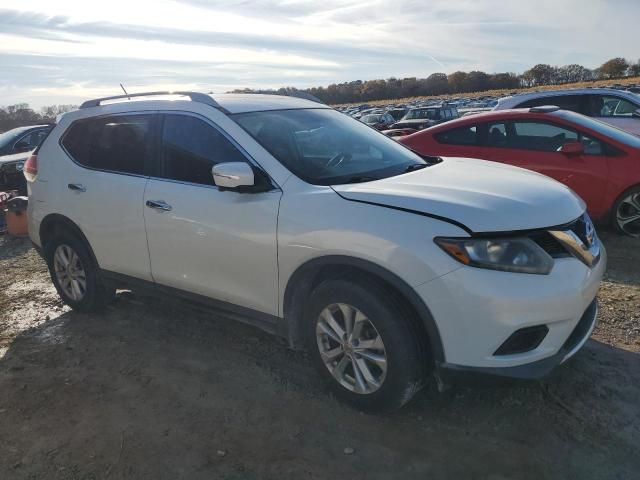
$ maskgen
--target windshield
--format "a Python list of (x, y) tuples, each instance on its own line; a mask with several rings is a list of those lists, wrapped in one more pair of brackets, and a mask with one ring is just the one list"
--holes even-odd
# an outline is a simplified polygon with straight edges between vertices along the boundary
[(19, 136), (21, 134), (29, 129), (29, 127), (20, 127), (8, 131), (4, 133), (0, 134), (0, 148), (3, 148), (13, 143)]
[(402, 145), (358, 121), (330, 109), (306, 109), (302, 110), (285, 110), (247, 113), (233, 115), (234, 120), (258, 142), (286, 167), (298, 177), (311, 184), (322, 185), (353, 183), (376, 180), (393, 176), (428, 165), (423, 159)]
[(414, 109), (409, 111), (405, 117), (405, 119), (436, 119), (437, 117), (437, 109), (429, 108), (431, 109)]
[(563, 111), (565, 110), (554, 113), (557, 115), (584, 127), (589, 128), (604, 136), (612, 138), (614, 140), (624, 144), (633, 148), (640, 148), (640, 137), (634, 135), (624, 130), (598, 120), (569, 111)]
[(380, 121), (381, 117), (381, 115), (366, 115), (362, 117), (361, 116), (361, 121), (367, 123), (375, 123)]

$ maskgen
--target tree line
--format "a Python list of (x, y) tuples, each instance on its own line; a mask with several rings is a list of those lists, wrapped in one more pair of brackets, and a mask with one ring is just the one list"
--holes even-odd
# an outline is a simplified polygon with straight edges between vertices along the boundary
[(5, 132), (14, 128), (22, 126), (34, 125), (50, 123), (54, 123), (58, 115), (77, 108), (75, 105), (55, 105), (44, 107), (38, 112), (29, 107), (25, 102), (20, 104), (12, 105), (5, 107), (0, 107), (0, 132)]
[[(590, 69), (577, 64), (558, 66), (539, 64), (519, 75), (507, 72), (490, 74), (480, 71), (463, 72), (457, 71), (450, 74), (435, 73), (426, 78), (393, 78), (362, 81), (358, 80), (330, 85), (326, 87), (315, 87), (303, 90), (329, 104), (350, 103), (433, 95), (457, 94), (495, 90), (526, 88), (548, 85), (560, 85), (569, 83), (621, 78), (629, 76), (640, 76), (640, 59), (635, 64), (623, 58), (618, 57), (609, 60), (596, 69)], [(290, 87), (284, 87), (277, 90), (262, 90), (242, 89), (234, 90), (235, 93), (261, 93), (286, 94), (297, 89)]]

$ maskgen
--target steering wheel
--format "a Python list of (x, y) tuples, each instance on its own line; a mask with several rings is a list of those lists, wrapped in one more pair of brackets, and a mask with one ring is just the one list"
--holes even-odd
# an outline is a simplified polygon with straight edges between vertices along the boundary
[(325, 165), (325, 169), (326, 168), (334, 167), (339, 165), (351, 155), (346, 154), (342, 152), (339, 152), (330, 158)]

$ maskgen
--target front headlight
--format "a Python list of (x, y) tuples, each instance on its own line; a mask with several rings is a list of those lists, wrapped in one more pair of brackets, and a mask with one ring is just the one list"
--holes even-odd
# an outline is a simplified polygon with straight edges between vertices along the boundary
[(554, 261), (545, 251), (532, 240), (526, 237), (510, 238), (445, 238), (439, 237), (434, 240), (443, 250), (455, 259), (466, 265), (481, 268), (512, 272), (536, 274), (549, 274), (553, 267)]

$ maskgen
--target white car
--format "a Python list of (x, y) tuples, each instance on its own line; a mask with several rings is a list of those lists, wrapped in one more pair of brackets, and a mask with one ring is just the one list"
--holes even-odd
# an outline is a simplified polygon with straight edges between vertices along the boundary
[(589, 116), (634, 134), (640, 136), (640, 95), (631, 92), (607, 88), (585, 88), (577, 89), (552, 90), (520, 94), (500, 99), (494, 110), (500, 110), (520, 108), (529, 108), (550, 105), (555, 105), (565, 110), (569, 110)]
[(441, 379), (460, 371), (529, 378), (541, 377), (574, 354), (589, 338), (597, 319), (596, 295), (607, 259), (582, 201), (564, 185), (536, 173), (489, 162), (451, 158), (422, 158), (386, 136), (326, 106), (301, 99), (266, 95), (209, 95), (185, 93), (91, 100), (64, 117), (24, 167), (30, 192), (29, 225), (31, 239), (47, 260), (53, 281), (62, 299), (75, 310), (87, 311), (103, 306), (118, 288), (147, 289), (208, 304), (230, 318), (248, 322), (287, 339), (292, 347), (306, 346), (320, 372), (340, 396), (363, 410), (389, 410), (405, 404), (433, 372)]

